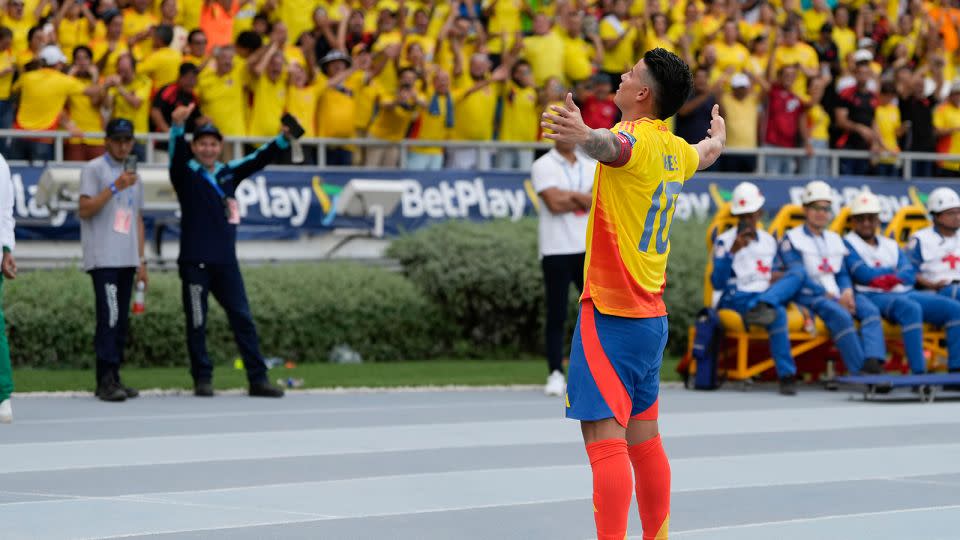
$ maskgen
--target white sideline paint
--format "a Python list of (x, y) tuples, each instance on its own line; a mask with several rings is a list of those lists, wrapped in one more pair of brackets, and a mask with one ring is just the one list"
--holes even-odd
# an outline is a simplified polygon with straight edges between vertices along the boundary
[[(590, 502), (584, 495), (590, 493), (591, 477), (588, 468), (581, 464), (567, 466), (482, 470), (372, 477), (354, 479), (106, 497), (73, 497), (62, 500), (29, 501), (0, 504), (0, 523), (5, 523), (5, 533), (27, 535), (45, 516), (56, 515), (66, 519), (83, 514), (116, 516), (104, 524), (85, 519), (87, 529), (78, 530), (77, 535), (99, 537), (143, 533), (144, 528), (155, 533), (287, 522), (358, 518), (571, 501)], [(893, 448), (771, 453), (747, 456), (674, 459), (674, 493), (880, 479), (908, 478), (915, 476), (960, 473), (960, 444), (906, 446)], [(143, 516), (154, 516), (145, 524)]]
[[(212, 434), (10, 444), (3, 446), (4, 459), (0, 460), (0, 473), (201, 462), (213, 459), (223, 461), (453, 448), (562, 443), (581, 443), (581, 436), (576, 422), (561, 420), (559, 410), (557, 417), (552, 419), (385, 426), (371, 427)], [(920, 405), (884, 408), (882, 415), (871, 405), (781, 410), (777, 416), (768, 411), (702, 412), (662, 414), (661, 429), (666, 438), (753, 433), (770, 433), (948, 423), (955, 422), (960, 415), (960, 404), (944, 403), (934, 407)]]

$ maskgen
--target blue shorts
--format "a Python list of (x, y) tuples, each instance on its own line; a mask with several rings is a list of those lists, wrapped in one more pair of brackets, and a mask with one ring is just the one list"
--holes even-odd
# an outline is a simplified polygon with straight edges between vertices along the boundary
[(656, 420), (662, 357), (668, 334), (667, 317), (645, 318), (626, 318), (601, 314), (589, 299), (582, 303), (572, 342), (566, 400), (566, 417), (590, 422), (614, 417), (625, 428), (630, 419)]

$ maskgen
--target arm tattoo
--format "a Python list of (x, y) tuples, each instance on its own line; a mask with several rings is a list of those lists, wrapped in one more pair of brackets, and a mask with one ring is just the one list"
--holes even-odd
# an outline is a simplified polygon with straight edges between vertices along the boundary
[(590, 133), (586, 142), (583, 143), (582, 148), (588, 155), (597, 160), (604, 163), (608, 163), (614, 161), (620, 156), (621, 148), (616, 136), (612, 131), (604, 129), (594, 129)]

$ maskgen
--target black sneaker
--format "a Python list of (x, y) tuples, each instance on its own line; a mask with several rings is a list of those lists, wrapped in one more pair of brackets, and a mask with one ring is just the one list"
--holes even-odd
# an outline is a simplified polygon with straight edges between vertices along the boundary
[(196, 382), (194, 388), (194, 395), (198, 397), (214, 397), (214, 392), (212, 382)]
[(126, 395), (127, 399), (131, 399), (139, 397), (139, 390), (127, 386), (118, 378), (117, 378), (118, 385), (122, 388)]
[(95, 394), (100, 400), (110, 402), (124, 402), (127, 398), (127, 394), (111, 374), (103, 378), (98, 386)]
[(860, 374), (882, 374), (883, 372), (882, 362), (875, 358), (868, 358), (865, 362), (861, 369)]
[(787, 396), (793, 396), (797, 394), (796, 383), (796, 377), (792, 375), (780, 378), (779, 383), (779, 394)]
[(249, 388), (249, 396), (254, 397), (261, 397), (280, 398), (284, 396), (284, 390), (281, 388), (273, 385), (266, 381), (251, 384)]
[(776, 309), (769, 304), (760, 301), (759, 303), (743, 315), (744, 322), (748, 325), (756, 325), (765, 327), (773, 323), (777, 315)]

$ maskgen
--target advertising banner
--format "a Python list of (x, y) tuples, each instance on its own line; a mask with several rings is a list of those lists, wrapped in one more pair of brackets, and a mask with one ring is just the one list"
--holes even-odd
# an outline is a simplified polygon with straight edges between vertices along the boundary
[[(236, 191), (242, 220), (238, 233), (239, 239), (293, 239), (305, 236), (326, 234), (336, 228), (355, 228), (366, 223), (366, 219), (336, 215), (337, 202), (345, 185), (352, 179), (401, 181), (405, 187), (402, 198), (394, 211), (385, 216), (386, 235), (413, 230), (431, 223), (452, 219), (488, 220), (493, 219), (517, 220), (526, 215), (535, 215), (540, 204), (527, 174), (467, 171), (423, 171), (351, 172), (282, 168), (270, 168), (242, 182)], [(18, 239), (79, 240), (79, 223), (74, 213), (64, 211), (52, 212), (35, 202), (37, 183), (43, 171), (41, 167), (12, 167)], [(837, 209), (865, 186), (880, 196), (882, 207), (881, 220), (888, 221), (900, 206), (925, 202), (927, 193), (946, 182), (889, 180), (870, 177), (829, 179), (835, 191), (835, 205)], [(708, 219), (740, 180), (706, 175), (698, 175), (685, 185), (675, 204), (675, 220)], [(772, 215), (783, 204), (798, 203), (803, 181), (759, 179), (753, 180), (766, 197), (766, 211)], [(167, 211), (147, 214), (148, 228), (160, 222), (166, 224), (165, 234), (177, 235), (177, 212)]]

